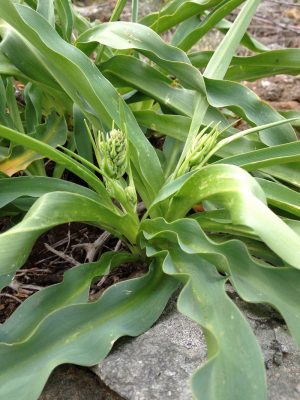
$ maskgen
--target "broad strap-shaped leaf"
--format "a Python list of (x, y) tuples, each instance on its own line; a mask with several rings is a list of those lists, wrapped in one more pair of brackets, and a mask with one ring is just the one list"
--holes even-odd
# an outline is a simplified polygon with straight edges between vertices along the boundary
[(280, 74), (296, 75), (300, 73), (300, 49), (282, 49), (280, 50), (273, 50), (269, 51), (249, 57), (234, 57), (232, 61), (231, 65), (226, 74), (226, 79), (239, 81), (246, 80), (254, 80), (269, 76)]
[(203, 327), (208, 345), (208, 362), (195, 372), (192, 378), (192, 391), (197, 399), (215, 400), (219, 399), (238, 400), (243, 392), (243, 399), (266, 399), (266, 387), (263, 358), (253, 333), (241, 313), (225, 293), (224, 286), (226, 279), (218, 274), (214, 267), (197, 255), (187, 255), (182, 252), (171, 252), (164, 265), (164, 271), (170, 274), (185, 274), (190, 280), (179, 297), (178, 306), (179, 311), (196, 321)]
[(223, 79), (231, 62), (232, 57), (234, 56), (243, 37), (249, 26), (258, 6), (259, 6), (261, 0), (246, 0), (240, 11), (224, 37), (217, 47), (204, 72), (205, 77), (213, 79)]
[[(269, 249), (264, 243), (260, 241), (258, 235), (254, 233), (252, 229), (242, 225), (232, 224), (229, 212), (224, 209), (218, 209), (216, 210), (204, 211), (189, 215), (189, 218), (195, 219), (200, 225), (202, 229), (210, 234), (216, 233), (226, 233), (236, 237), (240, 240), (244, 240), (244, 237), (258, 241), (257, 246), (261, 248), (264, 247), (264, 252), (271, 258), (266, 260), (266, 261), (276, 265), (283, 266), (284, 262)], [(284, 202), (282, 193), (277, 194), (277, 191), (267, 189), (270, 195), (270, 202), (275, 200), (280, 207), (279, 208), (284, 210), (288, 209), (295, 214), (297, 213), (297, 208), (293, 203)], [(286, 224), (299, 235), (300, 233), (300, 221), (291, 218), (281, 217), (285, 224)], [(225, 237), (219, 237), (221, 242)], [(250, 243), (248, 239), (246, 243)], [(214, 235), (214, 240), (217, 240)], [(263, 259), (265, 258), (261, 257), (259, 258)]]
[[(33, 135), (34, 138), (48, 144), (53, 147), (57, 147), (58, 145), (62, 145), (66, 142), (67, 134), (67, 127), (64, 118), (55, 116), (55, 114), (51, 114), (46, 123), (37, 127), (36, 131)], [(20, 146), (12, 146), (12, 150), (8, 158), (0, 163), (0, 171), (4, 172), (6, 175), (11, 176), (16, 173), (27, 168), (32, 162), (43, 158), (43, 156), (27, 148)]]
[(272, 267), (254, 260), (250, 255), (245, 244), (238, 240), (233, 240), (218, 242), (209, 239), (196, 221), (190, 219), (178, 220), (172, 223), (168, 223), (160, 217), (159, 219), (144, 221), (142, 228), (143, 234), (145, 238), (143, 243), (150, 248), (171, 249), (179, 245), (182, 251), (188, 254), (197, 254), (216, 266), (221, 272), (227, 274), (238, 293), (246, 301), (256, 303), (268, 303), (280, 312), (285, 320), (292, 335), (300, 348), (300, 317), (299, 306), (300, 284), (300, 270), (289, 267)]
[(39, 86), (30, 83), (25, 86), (24, 91), (24, 96), (26, 105), (25, 108), (26, 132), (29, 133), (35, 132), (37, 125), (41, 124), (43, 112), (43, 100), (45, 99), (45, 95)]
[[(195, 92), (189, 89), (180, 87), (173, 87), (171, 80), (146, 63), (130, 56), (121, 55), (117, 55), (101, 65), (101, 69), (105, 75), (117, 85), (121, 86), (125, 84), (138, 89), (179, 114), (191, 117), (193, 113), (195, 98)], [(259, 99), (260, 98), (249, 89), (237, 83), (226, 81), (206, 79), (208, 99), (210, 105), (217, 108), (226, 107), (230, 108), (238, 115), (250, 123), (258, 126), (264, 124), (282, 120), (284, 118), (268, 104)], [(288, 124), (278, 127), (274, 127), (267, 130), (262, 130), (259, 135), (262, 142), (269, 146), (277, 145), (296, 140), (295, 132), (291, 126)], [(214, 117), (222, 121), (222, 115)], [(129, 43), (128, 48), (134, 47)], [(247, 101), (242, 101), (239, 99), (247, 99)], [(123, 68), (119, 69), (121, 63)]]
[[(257, 182), (245, 171), (232, 165), (219, 164), (205, 167), (198, 171), (182, 177), (166, 186), (157, 197), (157, 204), (165, 202), (164, 206), (168, 208), (167, 218), (170, 220), (175, 220), (186, 215), (193, 206), (205, 200), (212, 200), (222, 204), (229, 212), (233, 224), (243, 225), (251, 229), (280, 257), (289, 264), (300, 269), (299, 261), (300, 257), (300, 237), (266, 206), (266, 199), (263, 191)], [(168, 198), (170, 201), (167, 207)], [(280, 234), (280, 241), (277, 239)]]
[(61, 36), (67, 41), (70, 43), (74, 25), (74, 19), (72, 6), (73, 6), (70, 0), (55, 0), (55, 5), (57, 13), (60, 23)]
[(55, 17), (54, 0), (37, 0), (37, 6), (36, 10), (45, 18), (47, 19), (51, 26), (52, 25), (54, 28), (55, 24)]
[(5, 111), (9, 113), (9, 117), (12, 123), (12, 126), (16, 129), (23, 133), (24, 133), (24, 129), (17, 101), (15, 94), (15, 89), (14, 84), (12, 78), (8, 78), (7, 80), (5, 89), (6, 93), (6, 100), (7, 106), (6, 104), (7, 110)]
[[(29, 7), (18, 4), (14, 4), (9, 0), (0, 8), (0, 17), (8, 23), (5, 28), (18, 38), (19, 36), (25, 43), (29, 53), (25, 52), (24, 56), (28, 57), (28, 63), (32, 62), (30, 52), (37, 56), (36, 62), (46, 69), (64, 91), (81, 109), (86, 116), (98, 129), (102, 129), (103, 122), (110, 129), (113, 120), (117, 126), (121, 127), (122, 123), (119, 110), (120, 96), (110, 83), (102, 75), (89, 58), (84, 55), (81, 51), (63, 40), (45, 19)], [(132, 146), (131, 156), (135, 166), (135, 170), (138, 175), (138, 182), (143, 182), (140, 193), (147, 204), (151, 201), (162, 184), (163, 176), (160, 164), (157, 155), (139, 127), (128, 106), (123, 101), (124, 116), (130, 142)], [(25, 46), (21, 43), (18, 51), (23, 51)]]
[(215, 164), (231, 164), (239, 166), (246, 170), (251, 171), (260, 169), (275, 165), (281, 166), (279, 164), (292, 163), (299, 163), (300, 159), (300, 142), (298, 141), (296, 142), (288, 143), (274, 146), (267, 148), (250, 151), (246, 153), (224, 158), (215, 162)]
[(22, 79), (26, 79), (26, 78), (18, 68), (4, 55), (2, 51), (0, 51), (0, 74), (6, 76), (13, 76), (18, 77)]
[(300, 193), (285, 186), (279, 183), (272, 182), (265, 179), (257, 178), (258, 182), (264, 191), (266, 195), (269, 204), (278, 208), (286, 211), (297, 216), (300, 217)]
[[(226, 19), (220, 19), (220, 16), (229, 11), (233, 6), (234, 0), (229, 1), (225, 0), (219, 2), (218, 6), (212, 9), (211, 12), (205, 11), (201, 20), (198, 14), (187, 19), (180, 24), (172, 38), (172, 44), (173, 44), (186, 51), (190, 49), (194, 44), (213, 28), (215, 28), (225, 35), (229, 30), (233, 24), (232, 22)], [(270, 49), (246, 32), (245, 33), (241, 40), (240, 44), (253, 52), (258, 53), (269, 50)], [(206, 66), (209, 60), (208, 60), (204, 66)], [(235, 2), (237, 5), (237, 0)]]
[[(195, 91), (172, 85), (172, 80), (147, 63), (132, 56), (116, 55), (100, 66), (100, 68), (104, 75), (112, 81), (117, 86), (130, 86), (137, 89), (142, 93), (146, 94), (160, 103), (173, 110), (177, 113), (183, 115), (192, 116), (193, 112), (195, 97)], [(122, 69), (120, 69), (120, 65), (122, 65)]]
[[(245, 57), (241, 56), (236, 56), (232, 58), (230, 65), (224, 79), (232, 81), (254, 80), (265, 77), (281, 74), (297, 75), (300, 71), (299, 63), (300, 53), (300, 49), (282, 49), (278, 50), (271, 50), (263, 52), (263, 53)], [(212, 51), (198, 51), (189, 54), (189, 58), (193, 65), (198, 68), (205, 68), (209, 61), (213, 53)]]
[(25, 196), (37, 198), (47, 193), (60, 191), (61, 192), (65, 191), (71, 193), (79, 194), (99, 202), (103, 201), (98, 194), (91, 190), (75, 183), (54, 178), (46, 177), (30, 177), (25, 176), (21, 177), (17, 177), (9, 179), (5, 178), (0, 179), (0, 208), (1, 208), (19, 198)]
[(69, 222), (86, 222), (103, 228), (111, 232), (118, 237), (125, 237), (134, 244), (137, 228), (136, 222), (130, 215), (118, 213), (107, 208), (99, 201), (95, 201), (85, 196), (73, 193), (63, 192), (53, 192), (41, 196), (32, 206), (22, 221), (10, 229), (0, 235), (0, 257), (1, 261), (0, 270), (0, 275), (8, 274), (15, 271), (23, 265), (29, 254), (35, 242), (40, 235), (51, 228), (58, 225)]
[[(198, 16), (195, 17), (195, 24), (191, 24), (191, 20), (190, 19), (183, 22), (177, 30), (175, 35), (180, 37), (176, 40), (172, 40), (173, 44), (182, 49), (187, 51), (194, 45), (207, 33), (213, 28), (215, 27), (217, 23), (225, 17), (233, 10), (246, 0), (230, 0), (228, 1), (222, 1), (219, 6), (215, 7), (211, 12), (207, 14), (205, 18), (201, 22)], [(178, 34), (180, 29), (184, 30), (179, 36)]]
[(11, 141), (43, 155), (45, 157), (47, 157), (61, 165), (82, 179), (87, 183), (101, 195), (102, 200), (108, 207), (112, 207), (112, 202), (101, 180), (97, 177), (86, 167), (62, 152), (50, 146), (46, 143), (40, 141), (32, 137), (0, 125), (0, 137), (3, 137)]
[(4, 275), (0, 275), (0, 291), (10, 283), (13, 278), (13, 275), (15, 274), (6, 274)]
[[(266, 399), (266, 385), (263, 359), (254, 335), (241, 313), (225, 293), (224, 286), (227, 278), (219, 274), (213, 265), (197, 254), (189, 254), (176, 243), (176, 239), (171, 224), (165, 232), (163, 224), (159, 227), (158, 220), (155, 227), (158, 228), (157, 235), (151, 234), (146, 234), (146, 244), (149, 256), (155, 256), (156, 250), (160, 255), (163, 248), (168, 249), (163, 266), (163, 271), (184, 282), (185, 286), (178, 300), (178, 310), (201, 325), (207, 341), (208, 353), (208, 360), (192, 377), (192, 390), (195, 398), (201, 400), (239, 400), (241, 393), (246, 400)], [(185, 239), (192, 239), (188, 235)], [(162, 240), (158, 242), (160, 235)]]
[[(257, 53), (263, 52), (269, 50), (269, 48), (258, 40), (245, 32), (245, 33), (241, 41), (241, 45), (245, 46), (247, 48), (251, 51)], [(216, 23), (216, 27), (221, 33), (226, 34), (229, 30), (234, 22), (232, 22), (226, 19), (221, 20), (217, 25)]]
[(299, 162), (291, 162), (291, 163), (279, 165), (274, 165), (267, 167), (263, 168), (262, 171), (289, 184), (289, 185), (293, 185), (298, 188), (300, 188), (300, 166)]
[(149, 15), (148, 15), (141, 19), (141, 23), (151, 27), (155, 32), (161, 33), (176, 25), (190, 17), (201, 14), (204, 11), (218, 5), (221, 0), (174, 0), (169, 2), (160, 10)]
[(205, 87), (203, 78), (201, 74), (191, 63), (185, 52), (164, 42), (159, 35), (146, 26), (136, 23), (125, 22), (119, 21), (120, 22), (105, 23), (96, 26), (87, 31), (78, 38), (76, 43), (79, 48), (85, 49), (89, 49), (91, 43), (96, 42), (119, 50), (130, 49), (136, 49), (148, 57), (170, 73), (176, 76), (179, 81), (187, 88), (196, 90), (200, 93), (205, 94)]
[[(185, 142), (189, 131), (191, 122), (191, 118), (180, 115), (170, 114), (164, 114), (149, 110), (141, 111), (134, 111), (134, 114), (137, 120), (141, 125), (153, 130), (180, 141)], [(205, 125), (208, 125), (214, 121), (219, 120), (221, 128), (229, 126), (226, 120), (219, 111), (210, 107), (207, 111), (203, 121)], [(239, 143), (243, 142), (243, 138)]]
[(123, 263), (134, 262), (136, 257), (128, 253), (122, 253), (108, 252), (103, 254), (99, 261), (74, 267), (65, 273), (63, 282), (50, 286), (35, 293), (22, 303), (6, 322), (0, 326), (0, 342), (13, 343), (24, 341), (35, 331), (40, 323), (53, 312), (61, 308), (74, 304), (84, 303), (88, 301), (90, 285), (95, 277), (100, 277), (106, 274), (113, 268)]
[(85, 121), (84, 115), (78, 107), (75, 104), (73, 107), (73, 113), (74, 125), (73, 129), (74, 139), (76, 146), (77, 151), (79, 155), (88, 161), (92, 163), (94, 162), (93, 155), (92, 143), (86, 139), (88, 134), (87, 127)]
[[(270, 106), (259, 98), (255, 93), (248, 88), (238, 83), (222, 80), (205, 79), (206, 88), (207, 88), (208, 101), (211, 106), (219, 108), (224, 107), (231, 109), (233, 111), (251, 124), (260, 125), (270, 122), (274, 122), (284, 118)], [(269, 146), (279, 145), (284, 143), (293, 142), (297, 140), (296, 134), (291, 126), (288, 124), (280, 127), (276, 127), (272, 129), (260, 132), (260, 138), (263, 143)]]
[(159, 317), (172, 293), (177, 288), (177, 283), (174, 279), (163, 274), (159, 262), (153, 262), (150, 272), (145, 276), (119, 283), (106, 290), (99, 300), (92, 303), (76, 304), (59, 309), (44, 319), (35, 332), (25, 341), (13, 344), (0, 343), (0, 397), (7, 400), (14, 400), (18, 398), (25, 400), (37, 400), (50, 373), (56, 366), (66, 362), (86, 366), (91, 366), (97, 363), (107, 355), (115, 342), (120, 337), (125, 335), (136, 336), (148, 329)]

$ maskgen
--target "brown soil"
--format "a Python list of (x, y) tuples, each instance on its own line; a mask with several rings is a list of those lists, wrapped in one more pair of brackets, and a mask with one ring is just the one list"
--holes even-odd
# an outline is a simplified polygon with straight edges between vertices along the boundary
[(250, 88), (263, 99), (267, 101), (275, 108), (279, 110), (292, 110), (300, 112), (300, 76), (295, 77), (286, 75), (278, 75), (273, 77), (261, 79), (254, 82), (243, 82)]

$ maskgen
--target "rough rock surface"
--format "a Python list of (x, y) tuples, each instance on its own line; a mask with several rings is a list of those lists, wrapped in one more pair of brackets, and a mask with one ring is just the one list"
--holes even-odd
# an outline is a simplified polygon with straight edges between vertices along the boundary
[(89, 370), (71, 365), (62, 365), (54, 370), (47, 383), (39, 400), (122, 400), (122, 398), (114, 393), (108, 388)]
[[(131, 400), (154, 400), (158, 399), (187, 400), (192, 399), (188, 384), (188, 379), (193, 370), (205, 360), (206, 354), (206, 348), (203, 335), (196, 324), (177, 312), (173, 301), (157, 324), (144, 334), (137, 338), (124, 339), (118, 342), (113, 351), (101, 364), (93, 367), (93, 371), (112, 389), (126, 399)], [(268, 381), (269, 395), (269, 400), (300, 400), (300, 355), (279, 316), (267, 307), (254, 305), (247, 305), (242, 301), (231, 291), (230, 295), (245, 314), (256, 335), (264, 353)]]

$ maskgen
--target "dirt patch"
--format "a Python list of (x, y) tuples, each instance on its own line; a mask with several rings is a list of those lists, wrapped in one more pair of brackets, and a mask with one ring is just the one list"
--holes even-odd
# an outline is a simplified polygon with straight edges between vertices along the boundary
[(260, 79), (254, 82), (242, 82), (250, 88), (263, 99), (269, 102), (274, 108), (281, 110), (294, 110), (300, 112), (300, 76), (295, 77), (287, 75), (279, 75), (272, 77), (268, 78)]

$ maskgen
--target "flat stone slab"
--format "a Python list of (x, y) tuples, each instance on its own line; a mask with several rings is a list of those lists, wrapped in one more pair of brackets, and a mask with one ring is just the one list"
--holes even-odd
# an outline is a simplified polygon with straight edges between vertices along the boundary
[[(147, 332), (136, 338), (124, 338), (117, 343), (111, 353), (104, 361), (92, 368), (105, 384), (125, 399), (130, 400), (191, 400), (192, 397), (188, 381), (192, 372), (206, 360), (206, 347), (203, 334), (197, 324), (177, 312), (175, 302), (172, 301), (158, 322)], [(231, 289), (230, 295), (245, 314), (257, 337), (264, 355), (267, 372), (269, 400), (300, 400), (300, 354), (279, 315), (266, 306), (245, 304)]]

